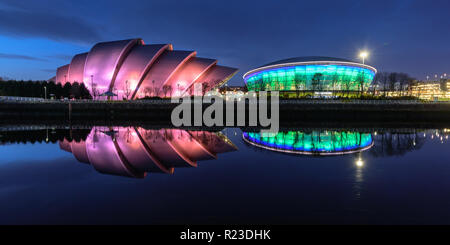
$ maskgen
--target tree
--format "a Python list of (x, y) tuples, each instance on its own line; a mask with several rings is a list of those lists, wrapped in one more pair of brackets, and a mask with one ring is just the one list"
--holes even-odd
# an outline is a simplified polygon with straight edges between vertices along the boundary
[(164, 85), (162, 89), (164, 94), (164, 97), (167, 97), (167, 93), (171, 90), (171, 86), (167, 85)]
[(332, 75), (331, 79), (332, 83), (332, 90), (335, 91), (336, 89), (335, 87), (336, 85), (339, 81), (339, 76), (337, 72), (333, 75)]
[(150, 97), (150, 96), (152, 93), (152, 88), (147, 86), (144, 88), (144, 91), (145, 97)]
[(125, 82), (124, 89), (123, 87), (124, 94), (127, 100), (128, 100), (130, 95), (132, 91), (131, 90), (130, 84), (129, 83), (127, 79)]
[(297, 98), (299, 98), (299, 94), (301, 89), (302, 89), (302, 83), (301, 78), (299, 78), (295, 80), (295, 87), (297, 95)]
[(364, 90), (364, 73), (360, 73), (359, 75), (358, 73), (357, 80), (357, 81), (359, 89), (360, 96), (360, 98)]
[(208, 82), (204, 82), (202, 85), (202, 95), (205, 95), (208, 90), (209, 92), (210, 84)]
[(317, 89), (322, 90), (322, 86), (321, 82), (323, 78), (323, 74), (321, 73), (315, 73), (312, 79), (312, 83), (313, 91), (315, 92)]
[(89, 91), (84, 84), (85, 83), (81, 83), (80, 86), (80, 98), (83, 99), (92, 99), (92, 97)]
[(388, 77), (389, 89), (392, 91), (396, 90), (395, 89), (395, 85), (398, 81), (398, 73), (392, 72), (394, 73), (389, 73)]
[(65, 98), (70, 98), (71, 94), (70, 92), (71, 92), (72, 85), (70, 83), (66, 83), (63, 87), (62, 96)]
[(81, 95), (80, 86), (78, 82), (74, 82), (71, 87), (70, 92), (70, 93), (73, 97), (79, 99)]
[(383, 93), (385, 97), (386, 95), (386, 90), (388, 83), (388, 81), (389, 73), (385, 72), (379, 72), (375, 75), (374, 79), (373, 83), (374, 83), (376, 87), (380, 87), (380, 85), (383, 89)]

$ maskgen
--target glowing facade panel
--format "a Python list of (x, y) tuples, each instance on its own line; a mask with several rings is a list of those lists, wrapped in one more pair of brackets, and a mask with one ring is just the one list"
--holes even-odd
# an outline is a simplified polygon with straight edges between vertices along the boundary
[(356, 91), (368, 89), (375, 75), (376, 71), (373, 67), (357, 63), (338, 60), (334, 61), (324, 61), (299, 62), (285, 63), (276, 63), (256, 69), (245, 74), (244, 79), (249, 90), (252, 91), (293, 91), (298, 90), (331, 91)]

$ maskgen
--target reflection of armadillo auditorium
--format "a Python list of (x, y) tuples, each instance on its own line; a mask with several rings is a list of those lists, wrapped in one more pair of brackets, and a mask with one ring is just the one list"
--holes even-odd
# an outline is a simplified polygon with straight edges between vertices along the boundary
[(60, 142), (60, 148), (66, 151), (72, 152), (78, 161), (91, 164), (97, 171), (109, 174), (141, 178), (148, 172), (173, 173), (174, 168), (183, 167), (197, 167), (197, 160), (205, 160), (217, 158), (217, 154), (236, 150), (236, 148), (223, 134), (204, 131), (190, 131), (175, 129), (147, 130), (142, 128), (124, 127), (116, 128), (94, 127), (85, 141), (78, 142), (65, 140)]
[(287, 132), (280, 132), (275, 135), (265, 134), (266, 133), (244, 132), (243, 137), (244, 141), (254, 146), (265, 149), (278, 152), (299, 154), (312, 155), (334, 155), (349, 154), (363, 151), (372, 147), (374, 145), (371, 133), (364, 133), (345, 131), (340, 132), (336, 131), (314, 131), (310, 132), (292, 131)]
[(133, 39), (99, 43), (92, 47), (89, 52), (75, 55), (70, 64), (57, 68), (56, 83), (84, 83), (94, 97), (95, 96), (109, 92), (116, 94), (118, 99), (126, 98), (135, 99), (147, 96), (158, 96), (162, 97), (172, 95), (176, 96), (192, 94), (193, 84), (202, 84), (205, 92), (226, 82), (236, 73), (238, 69), (217, 65), (217, 60), (197, 57), (195, 51), (183, 51), (173, 50), (172, 44), (155, 44), (145, 45), (142, 39)]

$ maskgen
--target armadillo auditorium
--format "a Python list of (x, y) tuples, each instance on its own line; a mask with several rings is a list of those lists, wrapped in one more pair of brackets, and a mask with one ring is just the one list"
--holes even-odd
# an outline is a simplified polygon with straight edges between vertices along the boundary
[(97, 43), (87, 52), (75, 55), (69, 64), (57, 68), (55, 82), (63, 84), (68, 83), (83, 83), (93, 96), (107, 93), (117, 95), (111, 99), (136, 99), (144, 97), (165, 97), (191, 95), (194, 84), (202, 84), (204, 92), (210, 90), (225, 83), (236, 73), (238, 69), (219, 65), (215, 59), (197, 57), (196, 51), (174, 50), (172, 44), (145, 44), (143, 39), (137, 39), (123, 40)]

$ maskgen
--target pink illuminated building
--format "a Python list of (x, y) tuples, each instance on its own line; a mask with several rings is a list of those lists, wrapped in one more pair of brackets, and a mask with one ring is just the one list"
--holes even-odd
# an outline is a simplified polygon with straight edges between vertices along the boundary
[(90, 164), (98, 171), (103, 173), (124, 176), (140, 178), (145, 177), (147, 173), (151, 172), (172, 174), (175, 168), (184, 167), (197, 167), (197, 161), (202, 160), (216, 159), (218, 153), (234, 151), (237, 149), (228, 138), (226, 138), (223, 134), (205, 131), (189, 131), (178, 129), (171, 129), (149, 130), (141, 128), (129, 127), (94, 127), (85, 141), (78, 142), (65, 140), (60, 142), (60, 148), (73, 154), (78, 161)]
[(135, 99), (150, 96), (166, 97), (175, 96), (184, 96), (192, 94), (194, 84), (203, 84), (203, 92), (208, 91), (225, 83), (236, 73), (238, 69), (217, 65), (217, 60), (197, 57), (195, 51), (183, 51), (173, 50), (172, 44), (155, 44), (145, 45), (142, 39), (125, 40), (99, 43), (93, 46), (89, 52), (76, 55), (72, 58), (71, 63), (57, 68), (56, 77), (56, 83), (83, 83), (94, 97), (106, 92), (111, 92), (118, 95), (115, 99)]

